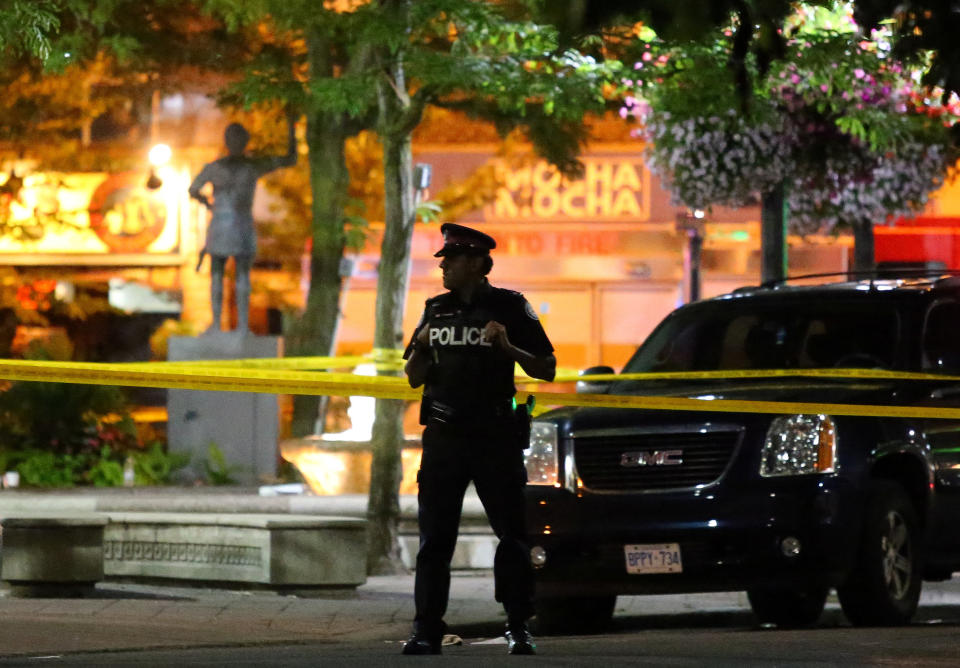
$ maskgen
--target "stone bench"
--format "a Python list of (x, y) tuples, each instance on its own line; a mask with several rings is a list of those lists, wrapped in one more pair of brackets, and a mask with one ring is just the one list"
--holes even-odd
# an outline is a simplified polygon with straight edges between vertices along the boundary
[(6, 594), (14, 596), (79, 596), (90, 592), (96, 583), (104, 578), (103, 539), (107, 519), (105, 515), (92, 513), (80, 514), (18, 514), (0, 518), (0, 575)]
[(366, 582), (366, 520), (353, 518), (283, 514), (111, 512), (104, 533), (103, 570), (107, 578), (179, 580), (210, 584), (240, 583), (274, 589), (305, 589), (331, 587), (355, 587)]
[[(36, 508), (50, 514), (68, 514), (79, 511), (117, 516), (122, 513), (175, 513), (190, 517), (201, 513), (216, 514), (296, 515), (362, 518), (367, 515), (368, 493), (321, 496), (307, 494), (297, 495), (259, 496), (256, 489), (186, 488), (179, 487), (149, 488), (129, 488), (80, 488), (55, 492), (35, 492), (27, 490), (0, 490), (0, 517), (33, 512)], [(491, 530), (483, 508), (471, 485), (465, 496), (460, 528), (460, 536), (452, 564), (453, 569), (491, 569), (497, 541)], [(400, 495), (400, 512), (399, 539), (403, 563), (408, 568), (414, 568), (418, 545), (417, 499), (415, 495)]]

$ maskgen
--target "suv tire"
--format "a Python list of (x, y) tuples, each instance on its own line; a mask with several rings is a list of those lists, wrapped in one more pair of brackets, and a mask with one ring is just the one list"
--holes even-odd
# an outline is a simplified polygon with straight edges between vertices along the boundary
[(856, 561), (846, 582), (837, 589), (843, 613), (854, 626), (887, 626), (908, 624), (916, 611), (922, 585), (922, 560), (918, 522), (915, 510), (901, 485), (892, 481), (878, 480), (871, 483), (865, 506), (863, 528)]
[(608, 596), (582, 597), (559, 597), (539, 598), (535, 600), (535, 627), (538, 633), (548, 634), (593, 633), (605, 630), (611, 622), (615, 607), (616, 595)]
[(823, 611), (829, 590), (827, 586), (811, 586), (805, 589), (763, 588), (752, 588), (747, 591), (748, 600), (755, 615), (761, 624), (775, 624), (779, 627), (794, 628), (810, 626), (817, 622)]

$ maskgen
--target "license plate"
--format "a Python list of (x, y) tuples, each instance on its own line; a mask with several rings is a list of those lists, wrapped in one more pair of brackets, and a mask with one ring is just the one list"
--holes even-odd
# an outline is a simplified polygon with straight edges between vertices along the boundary
[(678, 543), (667, 543), (665, 544), (637, 544), (624, 546), (627, 574), (682, 573), (682, 565), (680, 549)]

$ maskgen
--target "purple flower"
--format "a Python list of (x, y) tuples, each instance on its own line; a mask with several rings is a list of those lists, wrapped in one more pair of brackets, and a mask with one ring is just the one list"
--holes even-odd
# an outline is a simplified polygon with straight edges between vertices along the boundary
[(801, 80), (799, 76), (795, 74), (791, 75), (790, 79), (793, 84), (798, 84)]
[(821, 84), (820, 88), (822, 92), (826, 92), (829, 90), (829, 86), (826, 84)]
[(865, 73), (863, 69), (859, 68), (858, 68), (854, 70), (854, 74), (857, 79), (860, 79), (864, 77)]

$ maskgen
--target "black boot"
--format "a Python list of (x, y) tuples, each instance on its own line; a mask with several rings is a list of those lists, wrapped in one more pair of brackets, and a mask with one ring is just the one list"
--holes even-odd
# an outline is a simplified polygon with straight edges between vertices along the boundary
[(403, 644), (402, 655), (426, 655), (441, 654), (441, 640), (429, 638), (415, 633)]
[(533, 638), (525, 622), (512, 622), (507, 624), (505, 636), (508, 642), (509, 655), (532, 655), (536, 654), (536, 646)]
[(443, 636), (446, 630), (446, 625), (441, 622), (439, 626), (435, 625), (427, 625), (419, 622), (415, 622), (413, 632), (411, 636), (404, 644), (402, 651), (402, 655), (422, 655), (441, 654), (441, 648)]

